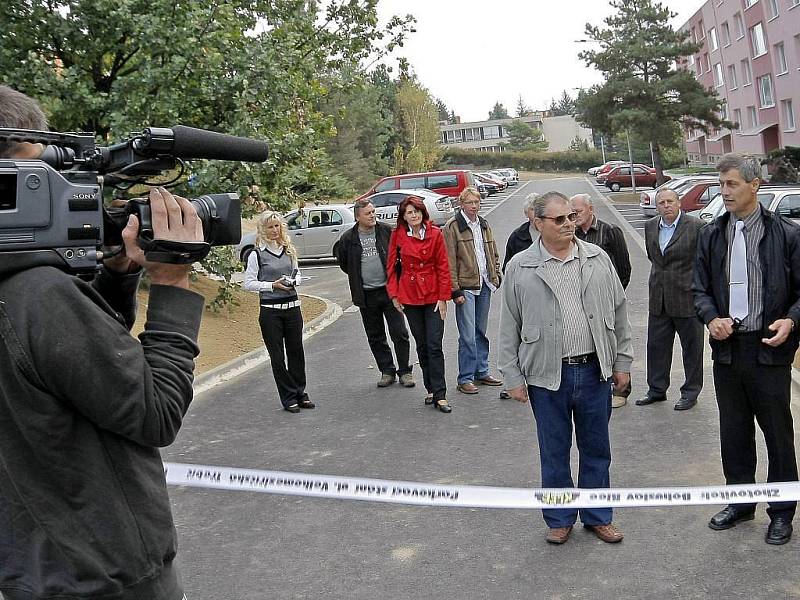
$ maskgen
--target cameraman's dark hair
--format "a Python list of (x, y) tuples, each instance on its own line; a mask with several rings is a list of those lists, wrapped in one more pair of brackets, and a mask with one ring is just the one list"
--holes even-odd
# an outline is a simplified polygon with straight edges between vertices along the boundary
[[(28, 129), (44, 131), (48, 129), (47, 120), (37, 101), (5, 85), (0, 85), (0, 127), (20, 129)], [(16, 143), (0, 141), (0, 157), (12, 155)]]

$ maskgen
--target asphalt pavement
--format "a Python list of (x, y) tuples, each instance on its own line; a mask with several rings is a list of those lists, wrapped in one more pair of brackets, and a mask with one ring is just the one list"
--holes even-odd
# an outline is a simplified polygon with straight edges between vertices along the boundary
[[(756, 519), (718, 533), (706, 525), (716, 506), (626, 509), (615, 511), (615, 522), (627, 536), (621, 544), (608, 545), (578, 528), (565, 546), (550, 546), (543, 541), (546, 530), (540, 511), (434, 508), (172, 487), (170, 491), (180, 543), (178, 561), (189, 600), (301, 599), (308, 598), (385, 599), (449, 598), (468, 599), (556, 598), (561, 599), (647, 598), (661, 599), (800, 598), (800, 538), (778, 548), (762, 541), (768, 521), (761, 504)], [(531, 406), (498, 399), (498, 388), (482, 388), (479, 395), (467, 396), (455, 391), (457, 332), (451, 303), (444, 342), (452, 414), (443, 414), (423, 405), (424, 388), (375, 388), (378, 377), (357, 311), (350, 311), (344, 275), (324, 264), (314, 264), (320, 274), (304, 290), (342, 304), (344, 315), (306, 342), (308, 391), (318, 408), (293, 415), (281, 410), (268, 364), (197, 396), (176, 442), (162, 453), (168, 461), (445, 484), (538, 487), (540, 466)], [(634, 269), (628, 293), (634, 341), (633, 393), (627, 406), (614, 410), (611, 422), (613, 487), (710, 485), (723, 483), (709, 351), (706, 347), (706, 385), (694, 410), (672, 411), (683, 376), (679, 351), (675, 352), (669, 402), (638, 408), (632, 401), (645, 393), (644, 353), (646, 337), (648, 263), (634, 228), (625, 226)], [(599, 218), (615, 222), (625, 221), (588, 180), (580, 177), (522, 183), (487, 214), (500, 243), (524, 220), (520, 204), (529, 191), (592, 192)], [(490, 317), (492, 369), (500, 303), (494, 300)], [(765, 457), (763, 440), (759, 438), (759, 457)]]

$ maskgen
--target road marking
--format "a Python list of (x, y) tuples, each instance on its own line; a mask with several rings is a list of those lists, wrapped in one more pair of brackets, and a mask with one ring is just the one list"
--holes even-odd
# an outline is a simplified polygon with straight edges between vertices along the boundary
[[(628, 232), (645, 255), (647, 253), (643, 237), (627, 220), (621, 212), (602, 194), (593, 189), (594, 193), (598, 198), (611, 212), (616, 214), (617, 219), (621, 227)], [(589, 185), (591, 186), (591, 183), (588, 178), (584, 178)]]
[(527, 180), (527, 181), (514, 189), (509, 195), (504, 197), (500, 202), (490, 208), (485, 212), (481, 212), (481, 216), (486, 217), (493, 211), (497, 208), (502, 205), (508, 200), (515, 196), (524, 189), (527, 185), (534, 180)]

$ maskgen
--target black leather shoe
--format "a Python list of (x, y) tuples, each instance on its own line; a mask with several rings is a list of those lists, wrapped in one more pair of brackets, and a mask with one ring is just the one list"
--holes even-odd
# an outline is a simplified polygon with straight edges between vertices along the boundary
[(697, 399), (692, 399), (681, 397), (678, 402), (674, 406), (674, 410), (679, 411), (689, 410), (694, 407), (697, 403)]
[(666, 397), (652, 396), (648, 394), (643, 399), (636, 400), (635, 404), (638, 406), (644, 406), (658, 402), (666, 401)]
[(736, 522), (750, 520), (754, 519), (754, 510), (747, 510), (743, 511), (739, 510), (733, 505), (728, 505), (722, 510), (714, 515), (709, 522), (709, 527), (714, 530), (725, 530), (735, 526)]
[(442, 399), (435, 402), (433, 407), (444, 413), (449, 413), (453, 410), (446, 399)]
[(300, 411), (300, 407), (296, 404), (292, 404), (292, 405), (284, 407), (284, 411), (285, 410), (291, 413), (299, 413)]
[(787, 517), (776, 516), (771, 521), (766, 534), (765, 540), (767, 544), (776, 545), (781, 545), (787, 543), (791, 538), (793, 529), (791, 519)]

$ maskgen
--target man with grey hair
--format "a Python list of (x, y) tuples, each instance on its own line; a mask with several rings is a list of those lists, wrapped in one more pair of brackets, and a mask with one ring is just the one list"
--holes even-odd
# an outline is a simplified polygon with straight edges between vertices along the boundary
[(631, 267), (630, 258), (623, 231), (619, 226), (598, 219), (594, 212), (593, 202), (589, 194), (582, 193), (571, 196), (570, 202), (577, 215), (576, 224), (576, 236), (585, 241), (599, 246), (608, 254), (624, 288), (629, 285), (631, 273)]
[[(508, 263), (502, 297), (498, 363), (509, 393), (516, 400), (524, 403), (530, 400), (537, 426), (543, 486), (549, 488), (574, 488), (570, 465), (573, 425), (579, 451), (578, 487), (583, 488), (609, 488), (611, 453), (608, 424), (611, 414), (612, 379), (614, 387), (623, 388), (629, 383), (632, 357), (631, 329), (624, 290), (608, 256), (596, 246), (575, 238), (575, 215), (566, 196), (557, 192), (549, 192), (533, 201), (534, 223), (539, 235), (529, 248), (519, 253)], [(580, 518), (585, 527), (606, 543), (620, 542), (624, 536), (612, 523), (612, 508), (580, 509)], [(548, 528), (546, 542), (563, 545), (568, 539), (579, 511), (566, 508), (542, 510)]]
[(681, 345), (685, 379), (680, 389), (680, 398), (673, 408), (679, 411), (688, 410), (695, 406), (703, 384), (703, 329), (694, 312), (692, 286), (698, 234), (704, 223), (699, 219), (682, 211), (677, 191), (662, 188), (655, 198), (658, 215), (645, 223), (645, 243), (647, 255), (651, 263), (648, 289), (649, 299), (647, 338), (647, 394), (635, 403), (640, 406), (664, 401), (669, 387), (674, 339), (677, 332)]
[[(798, 481), (790, 398), (791, 366), (799, 344), (797, 326), (800, 321), (800, 229), (791, 221), (765, 209), (757, 200), (761, 169), (759, 160), (749, 155), (725, 154), (718, 163), (717, 167), (726, 212), (700, 231), (693, 285), (695, 311), (708, 329), (712, 351), (713, 371), (719, 414), (722, 465), (727, 485), (755, 483), (757, 459), (754, 420), (763, 431), (768, 457), (767, 482)], [(769, 544), (780, 545), (790, 541), (796, 502), (770, 502), (767, 511), (771, 521), (764, 540)], [(730, 504), (711, 518), (708, 526), (715, 530), (728, 529), (740, 521), (754, 519), (756, 504)]]
[(541, 195), (535, 192), (527, 195), (523, 203), (523, 212), (528, 220), (512, 232), (507, 241), (505, 254), (502, 269), (505, 270), (507, 264), (514, 255), (528, 248), (531, 244), (533, 239), (538, 238), (538, 232), (533, 224), (534, 220), (534, 212), (533, 208), (535, 200)]
[[(367, 199), (356, 201), (353, 209), (356, 222), (352, 228), (343, 234), (336, 247), (337, 260), (341, 270), (347, 274), (353, 304), (359, 308), (368, 343), (381, 373), (377, 386), (383, 388), (390, 386), (398, 379), (404, 387), (415, 387), (409, 359), (410, 347), (408, 331), (402, 313), (395, 309), (386, 291), (387, 275), (386, 267), (391, 227), (377, 220), (375, 206)], [(387, 327), (394, 346), (397, 362), (396, 367), (385, 335)]]

